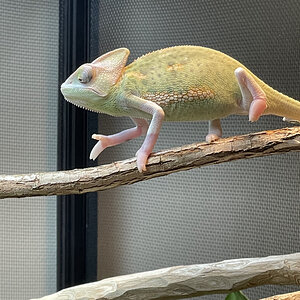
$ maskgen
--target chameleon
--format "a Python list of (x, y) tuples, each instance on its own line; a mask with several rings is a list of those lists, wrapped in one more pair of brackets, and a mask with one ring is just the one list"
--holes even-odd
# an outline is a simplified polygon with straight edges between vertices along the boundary
[(126, 66), (130, 51), (126, 48), (119, 48), (104, 54), (90, 63), (82, 64), (61, 86), (61, 91), (65, 99), (73, 104), (85, 109), (99, 113), (103, 113), (118, 117), (127, 116), (131, 118), (136, 126), (112, 135), (93, 134), (92, 138), (98, 141), (90, 153), (90, 159), (95, 160), (104, 149), (144, 135), (145, 139), (136, 154), (138, 172), (146, 171), (146, 163), (156, 143), (163, 121), (209, 121), (208, 132), (205, 140), (209, 143), (217, 140), (222, 136), (221, 119), (231, 114), (248, 115), (251, 122), (257, 121), (261, 116), (270, 114), (280, 116), (286, 120), (300, 122), (300, 102), (285, 95), (275, 90), (261, 80), (242, 64), (233, 58), (219, 51), (209, 48), (198, 46), (175, 46), (151, 52), (138, 58)]

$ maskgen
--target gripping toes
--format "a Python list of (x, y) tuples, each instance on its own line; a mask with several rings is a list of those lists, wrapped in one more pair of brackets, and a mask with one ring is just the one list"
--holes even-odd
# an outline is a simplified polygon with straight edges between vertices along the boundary
[(141, 173), (145, 171), (146, 171), (146, 164), (149, 156), (150, 155), (146, 153), (146, 152), (141, 149), (139, 149), (136, 154), (137, 160), (137, 167), (139, 172)]
[(221, 137), (217, 135), (212, 133), (208, 133), (210, 134), (207, 134), (206, 138), (206, 142), (210, 143), (215, 141), (219, 139)]
[(108, 137), (101, 135), (94, 134), (93, 133), (92, 138), (98, 140), (97, 144), (95, 145), (91, 151), (90, 155), (90, 159), (95, 160), (106, 147), (107, 149), (108, 143)]
[(206, 137), (206, 141), (209, 143), (210, 143), (219, 139), (222, 135), (222, 129), (220, 119), (217, 119), (209, 121), (209, 131)]
[(148, 133), (141, 147), (137, 152), (136, 154), (137, 160), (137, 167), (140, 173), (141, 173), (144, 171), (146, 171), (146, 165), (148, 158), (150, 155), (153, 149), (158, 137), (158, 133)]

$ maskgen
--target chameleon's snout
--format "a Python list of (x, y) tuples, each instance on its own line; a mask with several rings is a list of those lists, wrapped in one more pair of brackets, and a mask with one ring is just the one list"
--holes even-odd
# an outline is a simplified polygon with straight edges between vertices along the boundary
[(66, 96), (68, 89), (69, 89), (72, 87), (70, 86), (72, 83), (72, 81), (69, 81), (68, 83), (67, 79), (61, 86), (60, 89), (62, 94), (66, 97)]
[(66, 79), (64, 83), (63, 82), (60, 88), (61, 92), (64, 96), (66, 99), (67, 94), (71, 92), (74, 87), (74, 81), (73, 76), (74, 78), (74, 73)]
[(73, 80), (71, 79), (68, 80), (68, 79), (61, 85), (72, 84), (73, 82)]

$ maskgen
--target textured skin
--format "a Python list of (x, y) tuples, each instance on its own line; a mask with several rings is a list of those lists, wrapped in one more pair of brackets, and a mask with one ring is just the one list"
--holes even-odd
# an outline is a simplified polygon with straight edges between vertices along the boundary
[[(162, 121), (187, 121), (210, 120), (209, 133), (205, 139), (209, 142), (218, 139), (222, 133), (221, 125), (219, 119), (232, 114), (249, 114), (249, 121), (256, 121), (262, 114), (272, 114), (285, 117), (286, 119), (300, 121), (300, 102), (286, 96), (274, 90), (254, 75), (244, 66), (236, 60), (216, 50), (197, 46), (178, 46), (155, 51), (143, 56), (126, 66), (129, 50), (125, 48), (120, 48), (105, 54), (89, 64), (85, 64), (73, 73), (60, 88), (62, 92), (68, 101), (83, 108), (116, 116), (130, 116), (138, 126), (112, 136), (93, 135), (99, 141), (92, 151), (91, 158), (95, 159), (102, 150), (109, 147), (139, 136), (147, 132), (145, 140), (137, 155), (138, 170), (144, 170), (147, 159), (153, 149), (160, 130)], [(142, 119), (151, 120), (150, 127), (146, 122)]]
[[(234, 70), (242, 65), (226, 55), (220, 55), (220, 52), (202, 47), (188, 46), (177, 46), (179, 47), (168, 48), (153, 52), (138, 59), (128, 66), (125, 71), (124, 78), (124, 88), (137, 94), (142, 98), (155, 102), (162, 107), (165, 113), (165, 121), (172, 121), (210, 120), (224, 117), (230, 114), (236, 113), (240, 111), (239, 106), (237, 104), (241, 99), (241, 93), (234, 75)], [(226, 88), (223, 87), (226, 82)]]

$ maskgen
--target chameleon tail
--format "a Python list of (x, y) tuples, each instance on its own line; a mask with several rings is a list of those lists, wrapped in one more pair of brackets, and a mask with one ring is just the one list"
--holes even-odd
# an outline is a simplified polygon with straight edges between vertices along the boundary
[(271, 114), (279, 116), (284, 117), (284, 120), (289, 121), (295, 121), (299, 123), (300, 123), (300, 101), (298, 101), (283, 94), (275, 90), (268, 86), (267, 85), (264, 89), (266, 93), (267, 99), (267, 108), (265, 112), (265, 114)]

